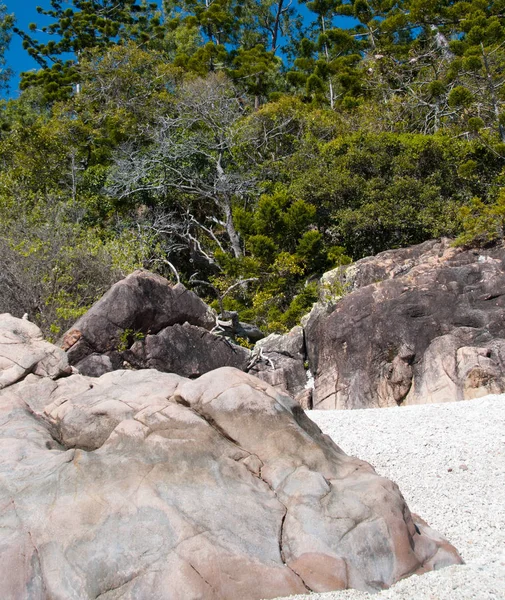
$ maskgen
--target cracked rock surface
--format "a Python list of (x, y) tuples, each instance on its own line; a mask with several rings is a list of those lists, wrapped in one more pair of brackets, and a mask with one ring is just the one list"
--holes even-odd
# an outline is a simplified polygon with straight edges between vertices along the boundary
[[(154, 370), (116, 371), (95, 378), (68, 374), (65, 359), (54, 346), (42, 343), (37, 327), (3, 315), (0, 375), (5, 383), (0, 395), (0, 599), (5, 600), (33, 599), (100, 600), (262, 599), (306, 592), (353, 588), (368, 591), (380, 590), (409, 575), (461, 562), (456, 550), (419, 518), (411, 514), (397, 486), (376, 473), (368, 463), (346, 455), (308, 419), (296, 403), (259, 379), (227, 366), (192, 380)], [(14, 364), (21, 364), (24, 371), (8, 376)]]
[(51, 378), (55, 378), (65, 373), (70, 374), (71, 371), (65, 353), (61, 350), (43, 340), (42, 335), (37, 326), (26, 320), (16, 318), (7, 313), (0, 314), (0, 389), (4, 388), (23, 379), (26, 375), (30, 373)]
[(308, 360), (314, 377), (313, 406), (318, 409), (367, 408), (467, 400), (505, 391), (505, 249), (502, 244), (483, 250), (466, 250), (452, 247), (449, 239), (430, 241), (410, 248), (388, 251), (359, 261), (345, 270), (327, 273), (323, 279), (331, 284), (331, 274), (346, 287), (348, 293), (332, 304), (316, 305), (304, 326)]
[(296, 600), (502, 600), (505, 596), (505, 428), (505, 394), (458, 402), (348, 411), (310, 411), (310, 417), (348, 453), (357, 455), (371, 462), (379, 473), (397, 482), (411, 509), (418, 512), (457, 546), (466, 563), (403, 580), (386, 590), (374, 595), (354, 590), (338, 591), (317, 595), (296, 596)]

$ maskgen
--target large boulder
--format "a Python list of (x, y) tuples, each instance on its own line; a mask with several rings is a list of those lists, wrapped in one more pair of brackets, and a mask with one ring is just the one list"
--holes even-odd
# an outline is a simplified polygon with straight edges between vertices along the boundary
[(109, 291), (64, 334), (61, 343), (63, 349), (67, 351), (71, 364), (75, 364), (93, 352), (102, 354), (123, 347), (138, 336), (143, 336), (149, 333), (154, 334), (169, 326), (186, 322), (210, 330), (215, 324), (215, 314), (200, 298), (180, 284), (173, 286), (165, 278), (145, 270), (137, 270), (111, 287)]
[(165, 278), (144, 270), (138, 270), (117, 283), (62, 336), (61, 346), (67, 353), (69, 362), (83, 375), (97, 376), (126, 366), (136, 368), (154, 368), (167, 372), (173, 372), (189, 377), (196, 377), (210, 370), (223, 366), (233, 366), (244, 370), (249, 362), (249, 351), (209, 332), (216, 326), (216, 313), (193, 293), (180, 284), (173, 286)]
[[(209, 373), (193, 381), (153, 370), (115, 371), (94, 379), (77, 374), (56, 379), (27, 371), (0, 390), (0, 597), (4, 600), (60, 598), (67, 600), (219, 599), (242, 600), (269, 598), (313, 590), (320, 591), (353, 587), (374, 592), (408, 575), (461, 562), (454, 548), (409, 511), (397, 485), (377, 475), (369, 464), (346, 455), (308, 419), (296, 403), (258, 379), (231, 367)], [(41, 335), (32, 327), (24, 330), (23, 352), (17, 344), (4, 344), (0, 377), (19, 356), (30, 356)], [(50, 361), (59, 351), (47, 344), (44, 354)], [(24, 364), (41, 364), (46, 359), (38, 353)], [(13, 320), (11, 336), (16, 339), (18, 324)]]
[(435, 240), (411, 248), (390, 251), (359, 261), (349, 268), (342, 279), (342, 272), (335, 274), (344, 281), (349, 293), (335, 302), (316, 306), (304, 327), (309, 363), (315, 377), (314, 408), (360, 408), (461, 400), (505, 391), (505, 250), (501, 245), (485, 250), (466, 250), (452, 247), (449, 240)]

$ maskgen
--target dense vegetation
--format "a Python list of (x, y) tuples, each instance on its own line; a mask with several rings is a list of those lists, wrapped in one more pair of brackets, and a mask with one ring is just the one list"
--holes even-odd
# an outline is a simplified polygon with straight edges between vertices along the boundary
[(292, 326), (315, 299), (317, 276), (328, 269), (366, 255), (443, 235), (458, 236), (461, 243), (487, 243), (503, 236), (505, 197), (501, 190), (505, 160), (505, 1), (460, 0), (315, 0), (304, 7), (282, 0), (211, 0), (163, 1), (163, 6), (135, 0), (48, 0), (39, 11), (52, 19), (42, 43), (35, 23), (25, 33), (12, 27), (12, 18), (0, 4), (0, 86), (9, 78), (3, 57), (11, 32), (22, 36), (24, 45), (41, 69), (23, 74), (19, 99), (3, 102), (0, 114), (0, 310), (29, 315), (55, 337), (112, 283), (135, 268), (145, 266), (194, 289), (220, 308), (235, 310), (267, 331), (281, 331)]

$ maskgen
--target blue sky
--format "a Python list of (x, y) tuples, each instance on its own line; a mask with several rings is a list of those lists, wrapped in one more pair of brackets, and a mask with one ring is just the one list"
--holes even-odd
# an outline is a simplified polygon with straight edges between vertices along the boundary
[[(14, 13), (16, 17), (16, 25), (22, 30), (28, 31), (28, 23), (36, 22), (40, 26), (46, 25), (51, 22), (51, 19), (44, 19), (43, 15), (39, 15), (36, 10), (37, 5), (46, 8), (50, 8), (50, 0), (1, 0), (7, 7), (9, 13)], [(38, 68), (38, 64), (32, 59), (22, 47), (21, 37), (13, 35), (9, 50), (6, 55), (8, 65), (13, 69), (15, 74), (10, 83), (10, 89), (5, 96), (13, 98), (17, 97), (18, 93), (19, 75), (22, 71)], [(307, 13), (305, 6), (301, 9)], [(39, 35), (38, 39), (42, 40), (43, 36)]]
[[(7, 64), (14, 70), (15, 74), (10, 83), (10, 92), (7, 96), (16, 97), (19, 80), (19, 73), (34, 68), (38, 68), (37, 64), (27, 53), (22, 47), (21, 37), (13, 35), (9, 50), (6, 54)], [(49, 0), (1, 0), (7, 7), (7, 11), (16, 15), (16, 26), (23, 30), (28, 30), (28, 23), (35, 22), (39, 25), (44, 25), (43, 18), (36, 11), (36, 7), (40, 5), (46, 7), (50, 6)]]

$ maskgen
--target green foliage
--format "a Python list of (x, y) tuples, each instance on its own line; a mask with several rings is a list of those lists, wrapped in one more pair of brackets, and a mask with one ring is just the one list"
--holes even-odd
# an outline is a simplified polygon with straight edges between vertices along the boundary
[(322, 145), (310, 160), (295, 155), (281, 166), (292, 182), (287, 190), (317, 207), (317, 218), (314, 223), (319, 228), (326, 225), (331, 241), (345, 247), (347, 253), (357, 258), (391, 248), (417, 243), (440, 235), (455, 235), (459, 230), (458, 208), (467, 202), (472, 196), (493, 193), (491, 183), (501, 174), (502, 160), (491, 151), (478, 144), (441, 136), (378, 134), (354, 134)]
[(9, 79), (13, 70), (6, 66), (5, 53), (9, 45), (11, 37), (11, 29), (14, 23), (14, 19), (13, 15), (7, 14), (7, 9), (4, 3), (0, 3), (0, 90), (1, 90), (7, 87)]
[(117, 349), (119, 352), (123, 352), (129, 348), (137, 341), (142, 341), (145, 337), (145, 333), (128, 328), (121, 333), (118, 344)]
[(136, 268), (143, 266), (142, 255), (143, 250), (130, 232), (124, 231), (115, 236), (108, 234), (102, 235), (72, 222), (75, 214), (71, 206), (45, 204), (41, 203), (30, 211), (26, 211), (26, 206), (18, 206), (16, 211), (0, 209), (0, 248), (2, 259), (0, 302), (3, 311), (7, 311), (17, 316), (27, 313), (30, 319), (38, 324), (47, 335), (54, 339), (63, 332), (97, 300), (114, 283)]
[(247, 338), (239, 337), (241, 336), (236, 336), (235, 340), (233, 341), (239, 345), (250, 350), (254, 349), (254, 344), (250, 342)]
[[(76, 67), (82, 54), (88, 50), (105, 49), (124, 39), (132, 39), (138, 44), (146, 43), (152, 38), (162, 38), (161, 15), (157, 10), (156, 4), (139, 3), (135, 0), (72, 0), (73, 8), (65, 8), (59, 0), (50, 0), (51, 9), (38, 8), (38, 13), (53, 20), (50, 24), (39, 29), (35, 23), (29, 24), (30, 33), (14, 28), (15, 32), (23, 39), (23, 47), (42, 68), (37, 72), (22, 73), (21, 90), (34, 86), (42, 86), (47, 103), (68, 98), (72, 95), (73, 85), (80, 81)], [(32, 34), (38, 31), (49, 35), (52, 39), (46, 43), (39, 42)], [(76, 57), (69, 60), (62, 57), (70, 53)]]
[(169, 112), (173, 103), (172, 93), (183, 78), (181, 71), (164, 60), (164, 55), (148, 48), (139, 48), (137, 44), (130, 41), (121, 45), (114, 45), (104, 51), (97, 49), (88, 52), (81, 61), (77, 69), (81, 83), (81, 92), (73, 99), (74, 113), (72, 117), (75, 121), (77, 116), (87, 126), (88, 136), (93, 136), (96, 145), (100, 145), (104, 152), (107, 147), (115, 148), (118, 144), (134, 137), (138, 139), (146, 136), (144, 132), (147, 126), (152, 125), (163, 114)]
[[(458, 236), (458, 244), (486, 244), (503, 238), (505, 138), (505, 31), (502, 4), (470, 0), (438, 3), (425, 0), (403, 3), (332, 0), (305, 2), (314, 22), (304, 27), (297, 4), (273, 0), (205, 0), (163, 1), (163, 8), (144, 0), (48, 0), (39, 12), (48, 18), (49, 42), (37, 41), (37, 25), (18, 33), (41, 69), (23, 75), (21, 97), (0, 104), (0, 309), (25, 311), (55, 337), (115, 280), (140, 264), (192, 286), (225, 310), (237, 310), (242, 320), (254, 321), (267, 332), (289, 330), (318, 297), (315, 282), (323, 272), (385, 249), (417, 243), (441, 235)], [(0, 6), (0, 87), (9, 75), (4, 56), (14, 19)], [(345, 283), (337, 278), (333, 295), (345, 293)], [(347, 29), (336, 27), (337, 17), (350, 17)], [(21, 288), (33, 290), (29, 295), (12, 292)]]
[(474, 99), (472, 94), (470, 90), (462, 86), (457, 86), (451, 90), (448, 96), (448, 104), (451, 108), (460, 107), (467, 107), (471, 105)]
[(485, 246), (498, 240), (502, 240), (505, 235), (505, 192), (501, 191), (495, 202), (487, 204), (483, 202), (480, 198), (473, 198), (469, 204), (460, 208), (459, 215), (461, 220), (462, 232), (456, 239), (456, 245), (471, 246)]
[(216, 254), (224, 273), (214, 278), (214, 284), (224, 290), (234, 279), (255, 277), (255, 281), (245, 290), (239, 287), (226, 299), (226, 309), (238, 310), (241, 318), (254, 321), (267, 332), (287, 330), (297, 324), (302, 315), (306, 313), (317, 299), (317, 287), (315, 283), (307, 283), (310, 278), (321, 274), (325, 270), (350, 261), (341, 247), (327, 244), (322, 233), (315, 228), (316, 207), (302, 200), (293, 198), (284, 186), (276, 185), (270, 194), (263, 194), (249, 210), (242, 208), (235, 210), (235, 221), (244, 241), (246, 255), (240, 259), (233, 259)]
[(270, 264), (274, 259), (274, 257), (278, 249), (274, 241), (266, 235), (259, 234), (257, 235), (251, 235), (247, 241), (251, 254), (263, 263)]
[(255, 107), (259, 108), (261, 98), (266, 98), (270, 92), (275, 89), (275, 75), (279, 72), (280, 62), (275, 56), (274, 52), (267, 52), (263, 45), (259, 44), (250, 49), (239, 48), (232, 63), (233, 68), (229, 69), (228, 73), (233, 80), (247, 93), (255, 97)]

